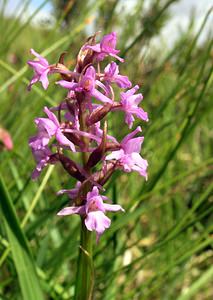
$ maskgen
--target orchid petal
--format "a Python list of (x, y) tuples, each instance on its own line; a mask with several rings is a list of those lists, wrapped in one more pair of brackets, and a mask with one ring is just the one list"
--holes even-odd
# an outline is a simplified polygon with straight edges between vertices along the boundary
[(110, 211), (115, 212), (120, 210), (124, 212), (125, 211), (120, 205), (114, 204), (104, 204), (104, 207), (106, 211)]
[(62, 209), (62, 210), (57, 213), (57, 215), (62, 216), (70, 215), (74, 214), (78, 214), (81, 215), (85, 214), (85, 211), (84, 206), (74, 207), (74, 206), (72, 207), (66, 207)]

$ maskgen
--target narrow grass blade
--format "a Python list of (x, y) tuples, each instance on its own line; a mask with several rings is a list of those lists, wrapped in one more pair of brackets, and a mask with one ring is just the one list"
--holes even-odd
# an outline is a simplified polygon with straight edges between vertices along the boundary
[(189, 288), (186, 293), (182, 294), (177, 300), (186, 300), (193, 299), (193, 295), (194, 297), (198, 291), (202, 288), (210, 281), (212, 281), (213, 275), (213, 266), (207, 270), (207, 271), (203, 273), (203, 275), (194, 282)]
[(23, 298), (23, 300), (33, 300), (38, 299), (40, 300), (44, 299), (42, 291), (36, 274), (34, 262), (32, 257), (24, 234), (21, 228), (17, 217), (11, 200), (3, 180), (2, 176), (0, 174), (0, 192), (1, 200), (0, 204), (3, 212), (3, 218), (8, 238), (12, 252), (14, 262), (18, 276)]

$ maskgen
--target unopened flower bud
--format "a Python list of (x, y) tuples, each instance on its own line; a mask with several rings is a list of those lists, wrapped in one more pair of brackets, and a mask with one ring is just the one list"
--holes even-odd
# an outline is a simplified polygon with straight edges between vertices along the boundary
[(103, 133), (102, 138), (102, 140), (100, 144), (91, 154), (88, 161), (86, 166), (87, 168), (91, 168), (97, 164), (102, 158), (105, 152), (106, 146), (107, 128), (107, 123), (105, 120)]
[(80, 171), (76, 163), (67, 157), (61, 154), (59, 154), (59, 159), (62, 165), (67, 172), (73, 177), (79, 180), (79, 181), (83, 181), (85, 178), (85, 177)]
[(106, 103), (104, 106), (100, 107), (99, 107), (91, 113), (87, 120), (87, 125), (90, 126), (93, 124), (98, 122), (104, 118), (108, 113), (111, 109), (112, 105), (111, 103)]
[(109, 151), (113, 151), (120, 150), (121, 146), (119, 143), (113, 142), (107, 142), (106, 145), (106, 152)]
[(96, 33), (87, 39), (86, 43), (82, 46), (79, 52), (77, 59), (76, 71), (80, 73), (81, 73), (83, 69), (93, 61), (94, 55), (92, 50), (88, 48), (85, 47), (87, 46), (91, 46), (95, 45), (95, 42), (96, 36), (98, 33), (98, 32)]
[(109, 179), (112, 175), (115, 170), (117, 165), (116, 162), (109, 162), (111, 163), (107, 163), (107, 165), (102, 168), (103, 169), (93, 174), (93, 177), (94, 181), (98, 182), (102, 187)]

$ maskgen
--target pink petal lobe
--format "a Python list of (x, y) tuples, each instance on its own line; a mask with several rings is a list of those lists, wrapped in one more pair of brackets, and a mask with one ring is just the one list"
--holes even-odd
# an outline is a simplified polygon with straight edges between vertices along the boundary
[(57, 215), (62, 216), (70, 215), (75, 214), (83, 215), (85, 213), (84, 206), (74, 207), (74, 206), (72, 207), (66, 207), (57, 213)]
[(111, 221), (108, 217), (106, 217), (104, 213), (100, 211), (96, 211), (94, 212), (89, 212), (85, 220), (85, 224), (87, 228), (89, 231), (93, 231), (93, 230), (97, 232), (98, 236), (100, 236), (105, 230), (106, 229), (110, 227)]
[(106, 211), (110, 211), (115, 212), (120, 210), (124, 212), (125, 211), (120, 205), (114, 204), (106, 204), (105, 202), (104, 207)]

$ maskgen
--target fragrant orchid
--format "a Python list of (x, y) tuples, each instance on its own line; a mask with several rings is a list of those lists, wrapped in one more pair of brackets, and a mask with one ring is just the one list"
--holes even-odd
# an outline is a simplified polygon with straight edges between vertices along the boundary
[[(33, 69), (35, 74), (28, 86), (29, 90), (35, 82), (40, 81), (45, 90), (49, 86), (48, 76), (54, 73), (58, 73), (61, 79), (55, 83), (68, 91), (67, 95), (59, 104), (49, 109), (45, 106), (44, 111), (47, 116), (34, 119), (39, 133), (29, 139), (29, 144), (36, 162), (36, 166), (31, 178), (36, 179), (47, 165), (58, 163), (77, 182), (73, 189), (62, 189), (56, 194), (60, 195), (65, 194), (69, 204), (56, 214), (61, 217), (75, 214), (80, 216), (81, 222), (81, 238), (79, 250), (78, 270), (75, 293), (75, 299), (92, 299), (93, 266), (92, 259), (92, 232), (96, 232), (96, 240), (99, 241), (100, 237), (111, 224), (111, 220), (106, 214), (110, 212), (121, 212), (125, 210), (118, 204), (110, 204), (107, 197), (102, 195), (105, 184), (118, 169), (127, 172), (135, 171), (147, 179), (147, 161), (141, 157), (140, 152), (144, 137), (135, 135), (142, 131), (140, 126), (125, 136), (120, 143), (108, 130), (108, 117), (112, 112), (123, 111), (125, 115), (125, 121), (130, 129), (136, 117), (143, 121), (148, 121), (148, 115), (139, 105), (142, 99), (142, 94), (134, 94), (140, 89), (137, 85), (132, 88), (132, 84), (127, 76), (120, 74), (118, 65), (112, 61), (102, 70), (102, 62), (105, 58), (113, 57), (121, 62), (125, 61), (117, 55), (120, 51), (116, 49), (117, 37), (115, 31), (103, 36), (100, 42), (96, 44), (96, 34), (87, 39), (86, 43), (81, 47), (77, 57), (77, 62), (72, 72), (64, 65), (64, 53), (60, 54), (59, 63), (49, 65), (48, 61), (33, 50), (30, 51), (39, 60), (27, 62)], [(124, 126), (124, 122), (118, 123), (118, 117), (115, 124), (111, 119), (110, 128), (120, 127)], [(119, 100), (119, 93), (114, 91), (115, 85), (117, 90), (121, 88)], [(81, 157), (81, 163), (77, 160)]]

